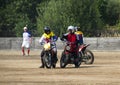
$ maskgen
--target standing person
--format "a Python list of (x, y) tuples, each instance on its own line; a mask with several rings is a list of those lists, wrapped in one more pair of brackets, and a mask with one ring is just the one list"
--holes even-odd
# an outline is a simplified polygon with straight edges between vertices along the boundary
[[(57, 67), (56, 66), (56, 64), (58, 60), (57, 55), (57, 49), (55, 41), (57, 41), (57, 37), (55, 35), (50, 29), (49, 27), (44, 27), (44, 33), (40, 39), (39, 42), (41, 45), (45, 42), (51, 42), (52, 44), (52, 46), (53, 58), (55, 62), (54, 61), (53, 68)], [(42, 64), (40, 67), (40, 68), (44, 68), (43, 58), (44, 54), (44, 49), (43, 49), (40, 56), (41, 56), (41, 60)]]
[(32, 41), (31, 36), (31, 35), (28, 31), (27, 27), (25, 27), (24, 26), (23, 31), (24, 29), (23, 36), (22, 49), (23, 57), (25, 54), (25, 48), (27, 48), (27, 54), (29, 57), (30, 49), (30, 45)]
[(83, 33), (84, 32), (80, 31), (80, 27), (75, 27), (75, 35), (76, 33), (79, 37), (79, 44), (82, 45), (83, 43)]

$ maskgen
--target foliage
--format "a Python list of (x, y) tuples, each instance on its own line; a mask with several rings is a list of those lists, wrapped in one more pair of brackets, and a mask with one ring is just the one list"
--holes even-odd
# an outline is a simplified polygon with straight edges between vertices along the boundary
[(38, 8), (39, 17), (38, 18), (38, 22), (37, 24), (39, 29), (37, 29), (41, 32), (43, 30), (44, 26), (50, 26), (52, 30), (56, 32), (56, 34), (60, 35), (61, 32), (66, 31), (66, 27), (74, 22), (71, 22), (74, 20), (72, 16), (71, 14), (71, 16), (67, 16), (69, 12), (68, 13), (68, 9), (71, 10), (69, 5), (72, 5), (70, 4), (69, 3), (67, 7), (66, 3), (67, 4), (65, 0), (52, 0), (50, 1), (41, 3)]
[(43, 32), (43, 28), (46, 26), (50, 26), (53, 31), (59, 36), (67, 31), (67, 28), (69, 25), (80, 26), (82, 32), (83, 31), (84, 32), (84, 36), (97, 36), (99, 30), (106, 30), (106, 26), (110, 27), (111, 30), (111, 27), (109, 26), (113, 26), (117, 28), (118, 29), (120, 29), (120, 4), (120, 0), (0, 0), (0, 37), (11, 37), (22, 36), (23, 28), (23, 27), (27, 25), (33, 36), (40, 36)]
[[(2, 30), (1, 33), (1, 37), (4, 36), (8, 37), (13, 36), (23, 36), (21, 35), (23, 30), (22, 28), (27, 24), (30, 30), (32, 31), (36, 30), (36, 18), (37, 14), (36, 9), (36, 4), (39, 4), (37, 3), (41, 1), (37, 0), (39, 1), (35, 0), (37, 1), (31, 0), (8, 0), (10, 1), (6, 0), (2, 0), (4, 1), (0, 1), (2, 2), (0, 15), (1, 16), (0, 19), (2, 22), (0, 24), (0, 29)], [(3, 33), (4, 32), (6, 33)]]
[(102, 28), (102, 22), (100, 18), (100, 15), (99, 10), (97, 4), (98, 2), (94, 0), (92, 2), (89, 0), (52, 0), (47, 2), (43, 2), (41, 6), (41, 3), (38, 8), (39, 17), (38, 20), (38, 25), (39, 31), (42, 31), (43, 26), (46, 26), (47, 25), (51, 27), (58, 35), (62, 34), (63, 30), (65, 32), (67, 28), (70, 25), (79, 26), (82, 28), (80, 29), (86, 32), (84, 33), (88, 36), (92, 35), (90, 34), (91, 30), (94, 30)]
[(111, 26), (115, 25), (119, 22), (120, 18), (120, 0), (101, 0), (100, 6), (100, 10), (102, 17), (103, 20), (105, 24), (109, 24)]

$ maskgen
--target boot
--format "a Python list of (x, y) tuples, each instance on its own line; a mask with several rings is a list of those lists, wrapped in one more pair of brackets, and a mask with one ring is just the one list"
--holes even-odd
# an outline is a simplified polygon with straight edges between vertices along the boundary
[(51, 65), (54, 67), (52, 68), (56, 68), (56, 64)]
[(57, 55), (57, 53), (54, 54), (54, 58), (55, 64), (56, 64), (58, 60)]
[(44, 68), (44, 67), (43, 63), (40, 67), (40, 68)]
[(41, 60), (42, 66), (41, 64), (40, 68), (44, 68), (44, 64), (43, 59), (41, 56)]
[(52, 67), (55, 68), (56, 68), (56, 64), (58, 60), (57, 56), (55, 55), (57, 54), (53, 54), (52, 57)]
[(58, 60), (57, 56), (54, 56), (53, 68), (56, 68), (56, 64)]
[(56, 55), (55, 59), (55, 63), (57, 63), (58, 59)]
[(54, 57), (52, 57), (51, 60), (51, 65), (54, 69), (56, 66), (56, 65)]

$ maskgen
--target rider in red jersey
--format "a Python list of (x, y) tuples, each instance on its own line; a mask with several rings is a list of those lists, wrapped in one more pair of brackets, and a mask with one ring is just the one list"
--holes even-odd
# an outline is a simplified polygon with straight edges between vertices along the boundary
[(78, 43), (79, 39), (78, 35), (75, 34), (74, 30), (74, 26), (68, 26), (68, 30), (67, 28), (68, 32), (69, 33), (63, 34), (63, 36), (61, 38), (62, 41), (66, 40), (68, 42), (72, 43), (71, 46), (71, 51), (74, 52), (75, 52), (78, 46), (79, 42)]

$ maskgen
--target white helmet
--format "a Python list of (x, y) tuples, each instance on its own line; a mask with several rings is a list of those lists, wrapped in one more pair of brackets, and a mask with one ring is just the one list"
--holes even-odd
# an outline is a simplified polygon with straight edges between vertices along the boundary
[(74, 31), (78, 31), (78, 27), (73, 28), (76, 30)]
[(77, 31), (81, 28), (76, 26), (76, 27), (74, 28), (76, 32)]
[(72, 30), (73, 33), (74, 31), (74, 26), (68, 26), (68, 30), (67, 28), (68, 32), (70, 30)]
[(27, 30), (27, 27), (22, 28), (25, 30)]

